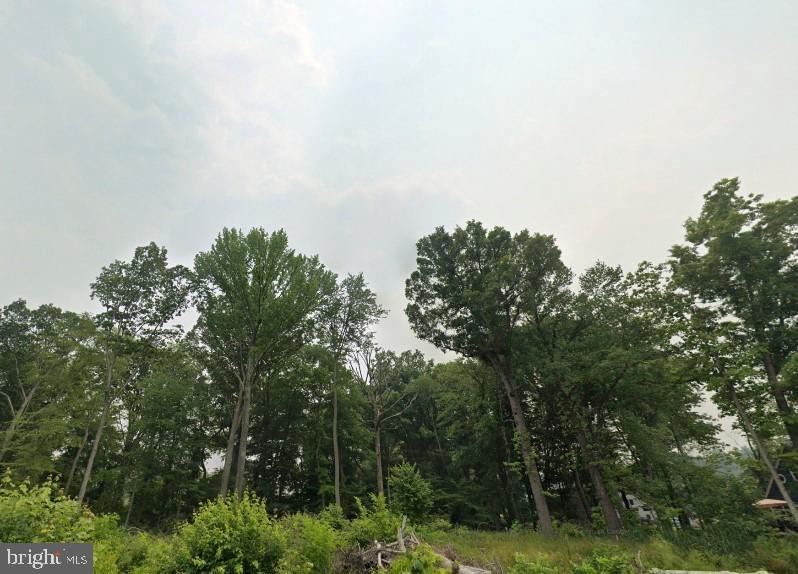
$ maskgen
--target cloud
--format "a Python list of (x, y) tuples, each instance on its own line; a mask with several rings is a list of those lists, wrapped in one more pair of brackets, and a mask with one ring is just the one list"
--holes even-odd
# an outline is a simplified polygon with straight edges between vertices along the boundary
[(307, 154), (306, 134), (301, 123), (294, 120), (311, 109), (326, 87), (330, 76), (329, 67), (316, 55), (305, 12), (293, 4), (282, 1), (265, 2), (251, 1), (236, 6), (235, 12), (224, 3), (207, 3), (197, 12), (195, 2), (173, 11), (167, 27), (173, 37), (174, 55), (176, 63), (197, 81), (205, 107), (205, 115), (197, 132), (209, 151), (208, 162), (198, 167), (197, 186), (210, 192), (251, 197), (265, 197), (314, 186)]
[(339, 189), (329, 189), (318, 198), (326, 203), (336, 203), (352, 197), (371, 200), (389, 197), (402, 201), (412, 202), (422, 195), (429, 195), (452, 201), (463, 206), (473, 206), (471, 199), (475, 190), (465, 171), (453, 168), (440, 168), (436, 169), (422, 169), (404, 173), (372, 178), (358, 179)]
[(608, 13), (597, 3), (580, 3), (579, 8), (521, 2), (502, 10), (474, 3), (250, 0), (229, 3), (186, 0), (107, 0), (40, 3), (0, 1), (0, 105), (0, 238), (0, 289), (6, 301), (21, 295), (78, 309), (87, 308), (87, 286), (101, 266), (151, 240), (163, 243), (185, 264), (224, 226), (286, 228), (297, 250), (318, 254), (336, 272), (364, 271), (394, 312), (380, 332), (392, 346), (416, 345), (403, 317), (403, 280), (414, 265), (414, 242), (439, 224), (451, 227), (470, 218), (516, 230), (524, 228), (555, 234), (569, 263), (579, 270), (598, 258), (630, 267), (642, 259), (660, 260), (682, 233), (681, 222), (699, 209), (701, 193), (720, 177), (741, 174), (747, 189), (776, 197), (790, 195), (798, 116), (793, 111), (798, 80), (795, 6), (785, 4), (765, 11), (743, 3), (728, 10), (690, 6), (691, 19), (683, 19), (687, 4), (626, 5)]
[(200, 3), (185, 0), (174, 2), (115, 0), (105, 9), (140, 42), (143, 59), (173, 68), (178, 78), (190, 78), (192, 91), (183, 91), (180, 97), (192, 102), (200, 112), (187, 136), (195, 138), (202, 153), (193, 161), (190, 188), (194, 194), (205, 195), (223, 194), (232, 197), (261, 198), (320, 187), (311, 174), (312, 167), (308, 157), (308, 125), (295, 120), (304, 116), (310, 117), (329, 84), (332, 73), (330, 63), (322, 60), (316, 50), (306, 11), (285, 0), (253, 0), (232, 4), (218, 2)]

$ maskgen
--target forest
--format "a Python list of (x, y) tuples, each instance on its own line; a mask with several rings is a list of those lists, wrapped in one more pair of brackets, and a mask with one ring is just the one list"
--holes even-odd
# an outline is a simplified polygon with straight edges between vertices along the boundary
[[(166, 247), (150, 243), (103, 267), (88, 289), (100, 310), (96, 314), (15, 300), (0, 308), (0, 540), (28, 542), (56, 537), (94, 541), (97, 572), (347, 572), (346, 551), (396, 537), (397, 523), (406, 520), (423, 545), (390, 566), (392, 572), (439, 572), (440, 565), (426, 566), (433, 549), (491, 571), (524, 574), (631, 572), (636, 559), (656, 567), (751, 568), (798, 572), (796, 481), (785, 479), (798, 460), (798, 198), (770, 201), (742, 191), (738, 179), (724, 179), (705, 194), (701, 211), (684, 223), (684, 239), (662, 259), (625, 270), (602, 260), (575, 274), (552, 235), (467, 222), (451, 230), (439, 227), (417, 241), (415, 266), (405, 282), (407, 320), (416, 336), (447, 354), (445, 363), (416, 350), (381, 348), (374, 331), (388, 312), (362, 273), (338, 276), (316, 257), (293, 250), (285, 231), (223, 229), (187, 267), (170, 263)], [(735, 449), (724, 444), (709, 405), (732, 419), (747, 448)], [(783, 500), (785, 509), (767, 512), (754, 504), (765, 497)]]

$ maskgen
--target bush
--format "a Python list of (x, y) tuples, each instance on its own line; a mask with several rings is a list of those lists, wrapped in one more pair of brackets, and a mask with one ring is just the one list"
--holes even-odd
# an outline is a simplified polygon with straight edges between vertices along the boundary
[(49, 479), (40, 485), (32, 486), (26, 481), (15, 485), (8, 472), (0, 480), (0, 540), (7, 543), (52, 542), (90, 542), (113, 536), (119, 531), (115, 517), (94, 515), (75, 500), (65, 497), (60, 488)]
[(419, 546), (418, 548), (396, 559), (391, 565), (389, 572), (391, 574), (446, 574), (447, 570), (439, 566), (439, 559), (428, 546)]
[(314, 564), (308, 560), (299, 552), (290, 547), (277, 564), (276, 574), (311, 574), (314, 570)]
[(423, 538), (436, 534), (440, 534), (450, 532), (455, 528), (447, 519), (440, 517), (435, 518), (429, 519), (421, 524), (416, 525), (418, 534)]
[(415, 466), (407, 463), (403, 463), (399, 465), (391, 467), (388, 481), (391, 489), (392, 505), (397, 511), (406, 515), (412, 520), (419, 523), (428, 517), (432, 507), (433, 499), (433, 492), (429, 482), (423, 478)]
[(794, 535), (782, 536), (766, 535), (758, 538), (749, 554), (749, 561), (752, 566), (766, 570), (775, 574), (795, 574), (798, 563), (798, 536)]
[(388, 508), (385, 498), (381, 496), (371, 494), (371, 508), (367, 508), (360, 499), (356, 499), (358, 514), (356, 518), (349, 522), (344, 531), (345, 543), (352, 546), (357, 545), (365, 546), (376, 540), (385, 541), (395, 539), (399, 527), (402, 521), (401, 517)]
[[(281, 526), (285, 530), (290, 550), (284, 560), (282, 567), (286, 572), (306, 572), (314, 574), (331, 574), (333, 570), (333, 560), (339, 541), (339, 534), (330, 525), (319, 519), (305, 514), (296, 514), (281, 520)], [(287, 556), (293, 553), (297, 556)], [(290, 565), (291, 569), (286, 570)]]
[(335, 504), (330, 504), (324, 508), (319, 515), (319, 519), (336, 530), (342, 530), (346, 528), (348, 524), (348, 522), (341, 507)]
[(595, 551), (591, 557), (585, 560), (574, 568), (573, 574), (632, 574), (631, 561), (628, 555), (613, 548), (606, 548)]
[(508, 574), (560, 574), (560, 570), (554, 565), (550, 563), (547, 559), (540, 557), (533, 561), (528, 558), (523, 554), (517, 553), (513, 565), (510, 569)]
[(580, 525), (570, 522), (562, 522), (556, 521), (554, 525), (556, 533), (562, 536), (570, 538), (582, 538), (586, 536), (584, 529)]
[(222, 498), (204, 504), (194, 513), (193, 522), (182, 526), (176, 536), (176, 567), (179, 572), (187, 574), (224, 574), (228, 573), (245, 574), (273, 574), (286, 549), (286, 540), (283, 531), (269, 518), (264, 500), (246, 492), (240, 500), (234, 497)]

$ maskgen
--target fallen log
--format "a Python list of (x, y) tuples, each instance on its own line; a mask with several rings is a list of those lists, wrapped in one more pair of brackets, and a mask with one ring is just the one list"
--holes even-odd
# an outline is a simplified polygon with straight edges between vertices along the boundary
[[(375, 568), (379, 570), (387, 570), (396, 558), (416, 549), (421, 543), (413, 532), (405, 534), (406, 522), (404, 517), (402, 523), (397, 529), (397, 536), (395, 541), (387, 543), (376, 540), (364, 549), (359, 548), (341, 553), (337, 560), (344, 571), (356, 574), (371, 572)], [(492, 574), (489, 570), (473, 566), (464, 565), (450, 559), (435, 549), (432, 549), (433, 554), (437, 557), (439, 564), (453, 574)]]

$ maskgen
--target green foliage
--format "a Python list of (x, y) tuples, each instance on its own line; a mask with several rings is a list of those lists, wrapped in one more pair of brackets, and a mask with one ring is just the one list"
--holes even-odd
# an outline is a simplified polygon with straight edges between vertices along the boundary
[(7, 472), (0, 481), (0, 540), (11, 543), (42, 542), (58, 541), (69, 542), (89, 542), (106, 536), (113, 527), (113, 519), (95, 517), (91, 512), (76, 501), (65, 497), (56, 484), (49, 479), (41, 484), (32, 486), (28, 481), (15, 484)]
[(182, 526), (176, 536), (177, 570), (182, 573), (241, 574), (272, 574), (286, 549), (286, 538), (280, 527), (268, 515), (265, 502), (247, 491), (240, 500), (234, 497), (220, 498), (202, 505), (194, 515), (192, 522)]
[(376, 540), (382, 541), (395, 539), (399, 527), (402, 521), (401, 516), (393, 512), (388, 506), (385, 497), (370, 495), (371, 507), (365, 506), (360, 499), (356, 499), (357, 515), (347, 526), (344, 532), (344, 538), (349, 545), (358, 545), (365, 546)]
[(423, 537), (427, 533), (444, 533), (452, 531), (455, 527), (449, 520), (439, 517), (436, 517), (425, 520), (424, 522), (413, 524), (419, 534)]
[(546, 558), (539, 556), (534, 560), (531, 560), (521, 553), (517, 553), (514, 559), (514, 563), (507, 574), (560, 574), (560, 569), (550, 563)]
[(275, 570), (275, 574), (313, 574), (315, 565), (300, 552), (290, 547), (280, 559)]
[(180, 265), (168, 267), (167, 250), (152, 242), (145, 246), (137, 247), (130, 262), (117, 260), (104, 267), (91, 287), (91, 294), (106, 310), (96, 316), (98, 325), (120, 343), (120, 335), (132, 338), (139, 338), (151, 344), (176, 335), (180, 331), (166, 326), (170, 321), (181, 314), (188, 305), (189, 283), (189, 270)]
[[(334, 548), (394, 539), (404, 513), (424, 539), (454, 540), (484, 564), (510, 565), (515, 553), (546, 556), (557, 569), (611, 567), (592, 555), (598, 532), (614, 531), (619, 490), (657, 510), (658, 524), (640, 524), (634, 511), (626, 512), (619, 549), (657, 565), (713, 567), (773, 564), (776, 572), (795, 557), (770, 531), (766, 515), (753, 506), (768, 480), (756, 459), (721, 452), (715, 422), (701, 413), (701, 402), (709, 390), (725, 414), (748, 415), (753, 452), (770, 454), (790, 470), (798, 429), (793, 423), (798, 375), (798, 200), (770, 202), (740, 196), (737, 180), (724, 180), (706, 195), (700, 218), (688, 222), (685, 245), (672, 250), (672, 268), (645, 263), (632, 273), (598, 262), (574, 280), (551, 236), (486, 228), (474, 220), (450, 233), (440, 228), (418, 242), (417, 269), (407, 282), (409, 320), (418, 335), (465, 358), (434, 366), (420, 351), (399, 353), (371, 346), (372, 327), (385, 313), (361, 274), (338, 281), (318, 260), (292, 251), (283, 232), (223, 230), (209, 250), (196, 256), (194, 272), (167, 265), (166, 250), (153, 244), (137, 249), (132, 260), (105, 266), (91, 290), (103, 309), (98, 315), (77, 315), (46, 304), (34, 310), (20, 299), (0, 309), (0, 463), (15, 478), (29, 477), (31, 483), (2, 482), (0, 524), (5, 538), (17, 540), (60, 536), (95, 542), (98, 572), (213, 570), (329, 572)], [(128, 536), (113, 518), (92, 515), (65, 497), (44, 476), (61, 474), (67, 493), (81, 492), (96, 513), (115, 512), (129, 525), (170, 531), (219, 489), (220, 476), (204, 468), (209, 453), (225, 449), (240, 446), (232, 476), (238, 489), (249, 479), (277, 515), (323, 510), (317, 519), (304, 514), (273, 523), (251, 498), (210, 503), (173, 537)], [(187, 338), (172, 324), (186, 307), (190, 280), (199, 319)], [(339, 455), (332, 455), (332, 395), (336, 397)], [(536, 536), (533, 524), (544, 534), (547, 508), (555, 525), (552, 542)], [(387, 468), (390, 504), (369, 494), (383, 491), (382, 469)], [(493, 536), (458, 529), (463, 526), (507, 532)], [(341, 493), (344, 506), (323, 507)], [(701, 529), (687, 528), (687, 518), (701, 523)], [(241, 422), (232, 425), (237, 404)]]
[(561, 536), (569, 538), (580, 538), (585, 536), (586, 534), (585, 530), (579, 525), (572, 522), (555, 522), (555, 531)]
[(613, 548), (604, 548), (594, 552), (592, 556), (574, 567), (573, 574), (632, 574), (631, 558), (628, 555)]
[(591, 527), (594, 532), (601, 533), (605, 533), (607, 530), (607, 525), (605, 517), (600, 507), (591, 507)]
[[(285, 563), (282, 569), (286, 570), (288, 564), (295, 565), (286, 572), (295, 572), (299, 562), (309, 565), (308, 574), (331, 574), (333, 570), (333, 560), (336, 550), (340, 544), (340, 535), (334, 528), (321, 519), (305, 514), (296, 514), (279, 521), (286, 534), (289, 551), (284, 558)], [(291, 555), (296, 552), (296, 556)]]
[(334, 529), (339, 531), (344, 529), (348, 524), (348, 522), (342, 508), (335, 504), (328, 504), (319, 514), (319, 520), (320, 520)]
[(392, 496), (392, 509), (406, 515), (412, 520), (419, 523), (423, 522), (428, 516), (433, 504), (433, 492), (429, 482), (423, 478), (416, 466), (408, 463), (404, 463), (391, 467), (388, 480)]
[(428, 546), (422, 545), (402, 556), (398, 557), (391, 565), (389, 570), (390, 574), (446, 574), (447, 570), (441, 567), (438, 558)]
[(775, 574), (794, 574), (798, 569), (798, 540), (795, 540), (795, 536), (785, 536), (763, 535), (755, 542), (747, 558), (748, 563)]

